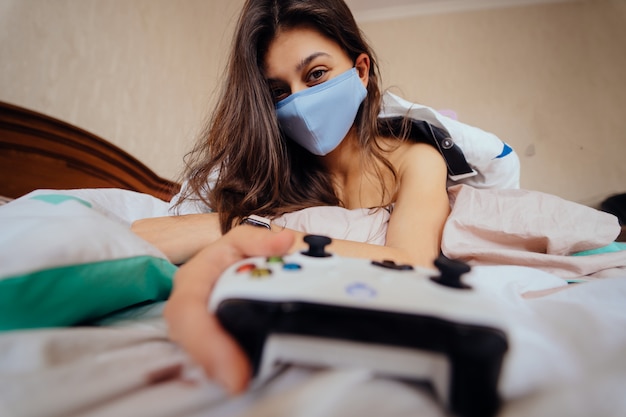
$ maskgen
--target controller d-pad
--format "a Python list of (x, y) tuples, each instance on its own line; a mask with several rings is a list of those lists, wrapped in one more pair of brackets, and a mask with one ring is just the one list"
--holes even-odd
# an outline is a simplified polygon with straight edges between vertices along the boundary
[(382, 262), (378, 261), (372, 261), (372, 265), (395, 270), (405, 270), (407, 271), (414, 270), (413, 266), (406, 264), (396, 264), (394, 261), (390, 260), (383, 260)]

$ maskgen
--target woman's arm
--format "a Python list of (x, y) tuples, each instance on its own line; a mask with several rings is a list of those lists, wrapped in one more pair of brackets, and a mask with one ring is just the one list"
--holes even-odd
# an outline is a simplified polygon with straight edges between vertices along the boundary
[(409, 150), (404, 154), (399, 166), (400, 186), (395, 206), (388, 227), (386, 245), (406, 251), (415, 264), (432, 266), (433, 261), (439, 256), (444, 225), (450, 212), (450, 206), (447, 190), (447, 167), (445, 161), (439, 152), (430, 145), (418, 143), (411, 145)]
[(142, 238), (155, 246), (164, 253), (171, 262), (177, 264), (182, 264), (191, 258), (203, 248), (219, 239), (222, 235), (219, 223), (218, 213), (205, 213), (188, 215), (148, 218), (135, 221), (130, 229)]
[[(445, 162), (437, 150), (427, 144), (411, 144), (403, 152), (396, 164), (400, 183), (396, 202), (388, 225), (385, 246), (336, 239), (326, 248), (330, 252), (345, 257), (365, 258), (376, 260), (392, 260), (397, 263), (408, 264), (431, 268), (435, 259), (439, 256), (443, 227), (450, 210), (446, 187), (447, 169)], [(305, 233), (295, 231), (296, 239), (290, 251), (303, 250), (308, 247), (303, 240)], [(273, 230), (280, 230), (279, 226), (272, 225)]]

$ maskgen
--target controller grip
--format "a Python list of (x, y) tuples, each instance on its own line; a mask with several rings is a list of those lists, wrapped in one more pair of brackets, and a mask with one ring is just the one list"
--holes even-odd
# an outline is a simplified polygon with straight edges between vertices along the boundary
[(487, 417), (495, 415), (500, 403), (497, 386), (504, 355), (508, 348), (507, 336), (499, 329), (479, 325), (458, 323), (434, 317), (314, 304), (303, 302), (273, 302), (239, 299), (231, 299), (221, 303), (215, 313), (226, 330), (236, 339), (251, 361), (254, 375), (258, 373), (263, 357), (263, 350), (268, 336), (272, 334), (292, 334), (334, 339), (343, 339), (363, 343), (385, 344), (410, 348), (420, 351), (438, 352), (446, 356), (450, 362), (450, 383), (447, 389), (448, 406), (455, 414), (465, 417)]

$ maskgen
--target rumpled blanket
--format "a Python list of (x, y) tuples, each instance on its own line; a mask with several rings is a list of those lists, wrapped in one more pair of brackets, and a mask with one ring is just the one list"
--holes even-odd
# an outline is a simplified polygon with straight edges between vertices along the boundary
[[(444, 226), (441, 249), (444, 255), (465, 261), (472, 265), (513, 265), (537, 268), (566, 279), (571, 279), (622, 275), (626, 266), (626, 251), (579, 256), (569, 256), (579, 252), (600, 248), (611, 244), (621, 231), (617, 218), (610, 214), (542, 192), (519, 189), (479, 189), (464, 185), (449, 187), (451, 212)], [(338, 207), (314, 207), (285, 215), (275, 220), (277, 225), (301, 231), (326, 235), (335, 239), (345, 239), (383, 245), (390, 213), (384, 209), (363, 209), (349, 210)]]
[(584, 256), (568, 256), (579, 252), (603, 247), (612, 243), (619, 234), (621, 229), (617, 218), (610, 214), (545, 193), (525, 190), (481, 190), (462, 185), (449, 188), (452, 210), (445, 225), (442, 240), (442, 251), (446, 256), (463, 260), (473, 265), (513, 265), (534, 267), (567, 279), (591, 276), (613, 276), (616, 268), (626, 268), (626, 251), (622, 251)]

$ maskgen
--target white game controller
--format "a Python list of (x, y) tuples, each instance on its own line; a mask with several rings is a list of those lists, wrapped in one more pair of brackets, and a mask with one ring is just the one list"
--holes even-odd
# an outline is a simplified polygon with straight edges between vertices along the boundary
[(428, 382), (444, 405), (455, 414), (466, 417), (495, 415), (499, 405), (497, 386), (503, 359), (508, 347), (504, 323), (500, 322), (498, 312), (487, 299), (462, 282), (461, 276), (471, 269), (466, 264), (441, 257), (435, 263), (440, 272), (386, 261), (374, 262), (363, 259), (343, 258), (325, 252), (325, 246), (332, 241), (327, 237), (310, 235), (304, 238), (309, 245), (308, 251), (283, 257), (246, 259), (230, 267), (216, 283), (209, 305), (224, 327), (240, 344), (251, 360), (255, 374), (261, 379), (272, 374), (277, 365), (289, 363), (318, 366), (359, 367), (370, 369), (375, 373), (407, 380)]

